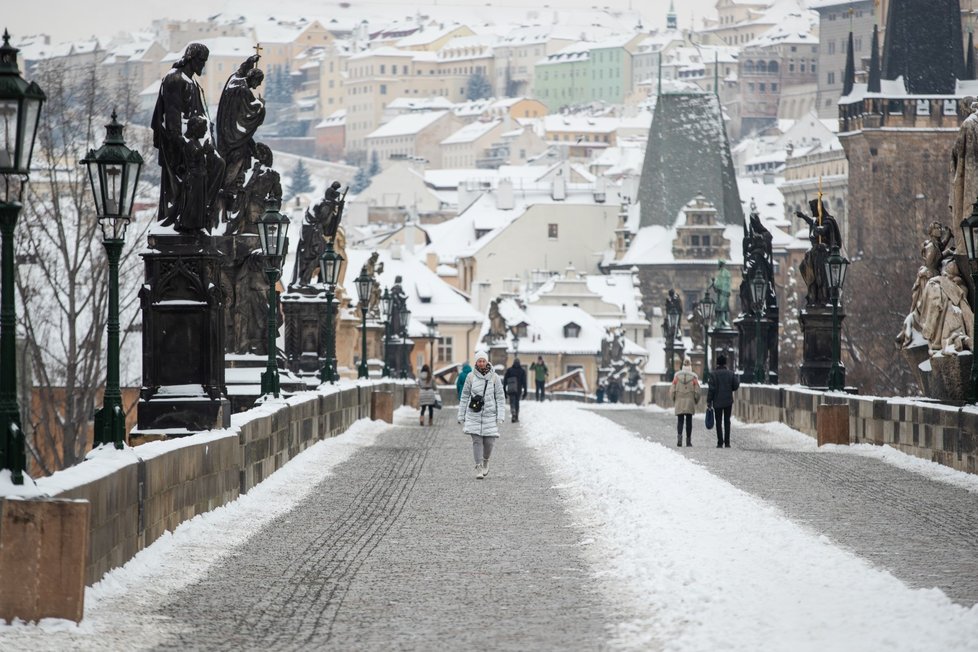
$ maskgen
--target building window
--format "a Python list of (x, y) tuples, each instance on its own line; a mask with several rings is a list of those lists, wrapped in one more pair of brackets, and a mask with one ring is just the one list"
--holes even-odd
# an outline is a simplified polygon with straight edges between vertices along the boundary
[(580, 326), (573, 322), (570, 322), (564, 326), (563, 331), (565, 338), (578, 338), (580, 335)]
[(827, 74), (827, 84), (832, 85), (836, 84), (835, 83), (835, 76), (834, 72), (830, 72), (828, 73)]
[(690, 238), (690, 242), (691, 246), (699, 246), (700, 244), (700, 239), (699, 235), (691, 235)]
[(556, 240), (558, 237), (558, 224), (550, 223), (548, 226), (548, 238)]
[(380, 84), (380, 94), (382, 95), (386, 95), (387, 93), (387, 85), (385, 84)]
[(773, 81), (770, 86), (771, 91), (772, 93), (777, 92), (777, 83), (773, 83)]
[(708, 247), (711, 243), (709, 235), (703, 235), (702, 238), (702, 244), (704, 247)]
[(385, 74), (386, 72), (386, 66), (383, 64), (381, 64), (379, 70), (380, 68), (380, 74)]
[(836, 43), (834, 39), (830, 39), (827, 43), (827, 54), (831, 55), (836, 53), (835, 52), (835, 47)]
[(454, 359), (453, 346), (453, 336), (437, 337), (437, 360), (445, 362), (449, 362)]

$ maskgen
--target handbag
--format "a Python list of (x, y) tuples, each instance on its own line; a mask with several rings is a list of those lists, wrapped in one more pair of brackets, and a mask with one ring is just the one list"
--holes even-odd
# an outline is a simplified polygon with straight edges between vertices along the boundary
[(442, 404), (442, 400), (440, 394), (436, 394), (435, 398), (434, 409), (442, 409), (443, 405)]
[(482, 395), (473, 395), (470, 399), (468, 407), (471, 411), (478, 413), (482, 411), (485, 403), (485, 393), (489, 383), (488, 378), (485, 383)]
[(714, 410), (712, 407), (708, 407), (705, 413), (705, 428), (708, 430), (712, 430), (714, 426), (715, 421)]

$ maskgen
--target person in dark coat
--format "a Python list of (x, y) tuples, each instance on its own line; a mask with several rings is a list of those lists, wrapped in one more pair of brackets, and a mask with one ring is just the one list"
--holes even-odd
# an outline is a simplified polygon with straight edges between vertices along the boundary
[(521, 398), (526, 398), (527, 390), (527, 378), (526, 371), (522, 366), (517, 357), (510, 368), (506, 370), (503, 380), (504, 389), (508, 397), (511, 408), (511, 422), (515, 423), (519, 421), (519, 404)]
[(717, 359), (717, 368), (713, 371), (709, 382), (708, 399), (708, 407), (714, 408), (717, 437), (717, 447), (730, 447), (730, 424), (733, 401), (733, 394), (739, 387), (739, 380), (734, 372), (726, 368), (726, 356), (721, 354)]

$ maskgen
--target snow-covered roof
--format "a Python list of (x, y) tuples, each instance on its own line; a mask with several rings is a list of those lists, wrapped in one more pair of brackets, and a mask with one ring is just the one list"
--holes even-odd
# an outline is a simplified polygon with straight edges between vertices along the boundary
[[(207, 39), (201, 39), (194, 41), (206, 46), (209, 51), (209, 57), (225, 56), (246, 58), (254, 53), (254, 39), (247, 37), (226, 36)], [(167, 63), (176, 61), (184, 55), (184, 49), (166, 54), (162, 61)]]
[(388, 103), (385, 108), (390, 110), (405, 111), (434, 110), (451, 110), (457, 105), (443, 96), (430, 96), (428, 97), (398, 97)]
[(500, 120), (484, 121), (478, 121), (466, 125), (452, 134), (447, 138), (441, 141), (440, 145), (447, 145), (468, 143), (472, 143), (498, 127), (502, 123)]
[(624, 312), (626, 320), (635, 322), (644, 320), (645, 316), (641, 312), (642, 292), (636, 284), (637, 278), (631, 272), (615, 272), (607, 275), (587, 275), (585, 278), (588, 289), (597, 294), (606, 302), (622, 308)]
[(385, 46), (367, 50), (351, 55), (347, 61), (356, 61), (362, 59), (377, 57), (391, 57), (414, 58), (419, 52), (400, 49), (395, 47)]
[(333, 127), (337, 127), (345, 125), (346, 119), (346, 109), (339, 109), (328, 116), (315, 126), (316, 128)]
[(398, 115), (366, 136), (367, 139), (415, 135), (431, 125), (438, 120), (450, 113), (447, 111), (425, 111)]
[(783, 12), (774, 26), (746, 44), (744, 48), (761, 47), (768, 47), (783, 44), (806, 44), (817, 45), (819, 41), (818, 36), (818, 13), (812, 10), (800, 10)]
[[(383, 262), (384, 270), (377, 278), (382, 287), (391, 287), (399, 274), (402, 278), (402, 287), (407, 297), (408, 306), (412, 314), (412, 323), (420, 324), (434, 317), (435, 323), (481, 323), (485, 316), (473, 307), (457, 290), (439, 278), (437, 274), (429, 269), (423, 260), (403, 250), (396, 258), (390, 250), (378, 250), (378, 262)], [(372, 252), (365, 249), (347, 248), (346, 255), (348, 260), (342, 285), (349, 291), (353, 291), (355, 279)], [(416, 335), (423, 333), (418, 329), (412, 328), (410, 332)], [(355, 306), (355, 290), (353, 294)]]
[(427, 27), (417, 31), (412, 34), (398, 40), (396, 45), (403, 48), (429, 45), (440, 39), (450, 35), (462, 28), (469, 29), (459, 24), (452, 24), (442, 28), (432, 27)]
[(546, 133), (559, 132), (592, 133), (600, 133), (604, 134), (614, 132), (622, 123), (621, 118), (597, 117), (578, 115), (570, 115), (550, 114), (543, 117), (543, 125)]

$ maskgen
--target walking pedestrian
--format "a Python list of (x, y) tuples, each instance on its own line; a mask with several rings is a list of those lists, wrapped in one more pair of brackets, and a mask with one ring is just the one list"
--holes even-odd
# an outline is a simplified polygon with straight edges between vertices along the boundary
[(717, 439), (717, 447), (730, 447), (730, 426), (733, 401), (733, 394), (739, 387), (739, 380), (734, 372), (726, 368), (727, 357), (722, 354), (717, 357), (717, 368), (713, 371), (709, 382), (708, 399), (708, 407), (714, 408)]
[(435, 407), (438, 401), (438, 395), (433, 376), (428, 365), (425, 363), (420, 372), (417, 384), (420, 389), (419, 395), (420, 415), (420, 425), (424, 425), (424, 416), (427, 408), (428, 413), (428, 425), (433, 425), (433, 416)]
[(674, 412), (677, 417), (677, 446), (681, 447), (683, 443), (683, 430), (685, 425), (687, 447), (691, 447), (692, 418), (696, 411), (696, 406), (700, 399), (700, 385), (698, 377), (692, 370), (690, 361), (687, 357), (683, 362), (682, 369), (675, 374), (671, 387), (670, 393), (674, 404)]
[(489, 363), (488, 354), (481, 350), (475, 353), (475, 368), (468, 375), (464, 384), (458, 408), (457, 419), (458, 423), (463, 425), (463, 433), (471, 436), (476, 467), (476, 479), (483, 479), (488, 475), (490, 458), (496, 438), (499, 436), (499, 426), (504, 420), (505, 410), (503, 386), (497, 374)]
[(531, 364), (530, 370), (534, 372), (535, 386), (535, 400), (540, 401), (545, 400), (545, 386), (548, 375), (548, 369), (543, 360), (542, 356), (538, 356), (537, 361)]
[(461, 397), (462, 389), (465, 382), (466, 378), (472, 369), (471, 365), (466, 361), (463, 365), (459, 375), (456, 382), (457, 396), (459, 398)]
[(519, 406), (521, 397), (525, 399), (527, 392), (527, 385), (526, 370), (522, 367), (518, 358), (515, 358), (512, 366), (504, 374), (503, 381), (505, 392), (509, 400), (511, 415), (511, 420), (514, 424), (519, 421)]

